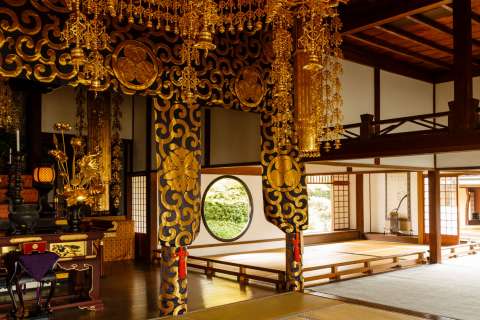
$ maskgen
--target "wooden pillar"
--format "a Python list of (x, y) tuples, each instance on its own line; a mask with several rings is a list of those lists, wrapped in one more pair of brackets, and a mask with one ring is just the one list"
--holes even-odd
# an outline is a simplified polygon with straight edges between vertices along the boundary
[(473, 99), (472, 78), (472, 20), (471, 0), (453, 0), (453, 7), (454, 55), (454, 64), (453, 68), (454, 82), (454, 101), (449, 103), (450, 112), (449, 119), (449, 129), (454, 132), (469, 130), (476, 128), (478, 118), (476, 110), (479, 101)]
[(194, 241), (199, 231), (201, 220), (200, 208), (201, 204), (200, 179), (201, 165), (201, 154), (200, 131), (201, 116), (200, 105), (196, 104), (188, 105), (181, 102), (178, 96), (168, 100), (160, 97), (153, 100), (155, 120), (156, 156), (158, 171), (158, 213), (159, 217), (158, 236), (161, 246), (161, 267), (160, 310), (161, 316), (184, 314), (187, 310), (187, 300), (188, 292), (187, 269), (188, 246)]
[[(89, 91), (87, 94), (87, 106), (88, 128), (88, 152), (93, 153), (97, 152), (96, 148), (99, 147), (101, 152), (100, 163), (100, 168), (102, 180), (105, 186), (109, 186), (111, 177), (111, 95), (109, 91), (107, 91), (100, 93), (96, 93)], [(110, 214), (110, 199), (109, 188), (106, 187), (103, 194), (99, 196), (98, 204), (92, 209), (95, 211), (104, 214)]]
[(365, 232), (364, 227), (364, 202), (363, 181), (363, 174), (356, 174), (355, 180), (356, 186), (355, 184), (356, 194), (356, 225), (357, 229), (360, 233), (362, 237), (364, 232)]
[(418, 243), (420, 244), (424, 244), (425, 242), (425, 194), (424, 177), (423, 172), (419, 171), (421, 172), (417, 172), (417, 183), (418, 205)]
[(360, 139), (365, 140), (370, 139), (374, 134), (374, 127), (373, 125), (374, 115), (368, 114), (363, 114), (359, 117), (361, 117), (360, 135)]
[[(380, 68), (376, 67), (378, 68), (374, 68), (374, 119), (376, 123), (374, 127), (374, 133), (375, 135), (379, 135), (380, 131), (380, 126), (378, 122), (381, 118), (381, 72)], [(381, 161), (379, 157), (375, 157), (377, 158), (374, 158), (374, 164), (379, 166)]]
[(286, 233), (286, 287), (287, 291), (292, 291), (303, 292), (304, 288), (303, 265), (303, 232), (296, 232), (294, 233)]
[(429, 203), (429, 235), (430, 257), (430, 263), (441, 263), (441, 229), (440, 206), (440, 175), (438, 170), (432, 170), (428, 172)]

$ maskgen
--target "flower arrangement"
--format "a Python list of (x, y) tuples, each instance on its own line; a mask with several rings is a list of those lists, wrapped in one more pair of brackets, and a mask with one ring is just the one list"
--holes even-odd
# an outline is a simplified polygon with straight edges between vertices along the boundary
[(57, 163), (59, 172), (58, 174), (63, 180), (63, 190), (58, 193), (60, 197), (66, 199), (67, 207), (86, 205), (91, 207), (95, 205), (97, 197), (104, 192), (104, 188), (99, 169), (99, 158), (102, 152), (97, 149), (94, 153), (84, 153), (85, 144), (83, 138), (78, 136), (71, 138), (70, 143), (73, 150), (73, 158), (71, 164), (71, 170), (69, 170), (69, 166), (65, 140), (65, 132), (71, 131), (72, 127), (67, 123), (55, 123), (54, 130), (61, 133), (61, 144), (56, 134), (53, 135), (54, 150), (49, 151), (49, 155), (53, 157)]

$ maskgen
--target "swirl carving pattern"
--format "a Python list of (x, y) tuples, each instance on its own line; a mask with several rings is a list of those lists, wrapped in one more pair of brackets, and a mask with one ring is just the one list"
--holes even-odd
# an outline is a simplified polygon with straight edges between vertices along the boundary
[[(143, 94), (153, 96), (159, 174), (158, 187), (160, 220), (159, 227), (159, 240), (162, 246), (162, 310), (163, 314), (180, 314), (186, 310), (187, 281), (178, 277), (179, 259), (174, 249), (190, 245), (198, 234), (200, 223), (200, 165), (201, 161), (200, 140), (200, 105), (186, 106), (182, 101), (179, 79), (183, 68), (180, 55), (181, 41), (175, 34), (147, 30), (135, 24), (121, 24), (113, 20), (108, 23), (108, 31), (112, 40), (111, 46), (103, 52), (112, 88), (125, 94)], [(246, 31), (233, 35), (229, 33), (218, 35), (215, 40), (217, 48), (201, 58), (194, 66), (201, 80), (198, 100), (201, 105), (262, 113), (262, 146), (261, 155), (263, 192), (266, 219), (289, 235), (305, 230), (308, 222), (306, 185), (303, 164), (299, 162), (298, 151), (295, 147), (284, 154), (277, 154), (274, 150), (272, 133), (271, 66), (273, 60), (272, 37), (271, 32), (250, 33)], [(60, 85), (77, 85), (69, 49), (60, 36), (63, 25), (69, 14), (64, 0), (3, 0), (0, 9), (0, 75), (8, 77), (18, 77)], [(136, 62), (125, 48), (133, 43), (142, 53), (142, 74), (131, 68), (121, 74), (115, 65), (122, 58)], [(301, 267), (301, 262), (291, 268), (294, 280), (301, 282), (298, 271)], [(259, 72), (253, 77), (254, 70)]]
[(292, 149), (284, 154), (278, 154), (275, 150), (273, 141), (272, 126), (272, 122), (270, 113), (262, 113), (262, 144), (261, 157), (264, 207), (266, 219), (286, 233), (295, 233), (307, 229), (308, 225), (308, 200), (306, 188), (306, 181), (304, 164), (299, 161), (299, 155), (296, 142), (295, 140)]
[[(69, 14), (64, 0), (4, 0), (5, 6), (0, 7), (0, 75), (8, 77), (19, 77), (61, 85), (78, 85), (75, 72), (71, 64), (70, 50), (61, 38), (61, 30)], [(234, 35), (227, 33), (218, 36), (215, 41), (217, 48), (206, 56), (202, 56), (198, 64), (194, 65), (201, 79), (199, 90), (199, 98), (205, 105), (256, 112), (261, 112), (268, 108), (265, 97), (265, 90), (260, 90), (257, 83), (266, 86), (271, 85), (270, 66), (273, 60), (272, 37), (270, 32), (253, 33), (245, 31)], [(140, 93), (165, 98), (171, 98), (179, 84), (182, 69), (181, 56), (181, 41), (175, 34), (152, 30), (133, 24), (122, 24), (115, 20), (107, 21), (109, 35), (112, 40), (111, 46), (103, 51), (112, 89), (128, 94)], [(236, 95), (235, 84), (241, 82), (245, 78), (238, 79), (237, 75), (245, 74), (245, 70), (258, 70), (252, 91), (245, 92), (246, 82), (238, 86), (241, 99)], [(122, 73), (119, 66), (119, 58), (124, 62), (139, 62), (131, 57), (133, 51), (139, 52), (142, 59), (139, 71), (128, 67)]]
[(179, 275), (179, 264), (180, 260), (176, 252), (176, 248), (172, 247), (162, 247), (161, 252), (162, 265), (161, 272), (161, 284), (160, 311), (161, 315), (181, 315), (187, 311), (187, 278), (182, 279)]
[(157, 156), (157, 163), (159, 167), (158, 193), (159, 197), (159, 240), (162, 245), (175, 247), (186, 246), (192, 243), (199, 231), (200, 221), (200, 164), (201, 160), (200, 139), (200, 120), (201, 112), (198, 105), (188, 106), (182, 103), (171, 100), (154, 99), (155, 124)]

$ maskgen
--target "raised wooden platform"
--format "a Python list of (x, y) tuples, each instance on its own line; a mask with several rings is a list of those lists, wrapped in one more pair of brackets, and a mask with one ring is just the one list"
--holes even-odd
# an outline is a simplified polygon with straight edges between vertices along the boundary
[[(314, 285), (324, 282), (339, 280), (346, 277), (367, 275), (412, 265), (426, 263), (428, 254), (428, 246), (378, 241), (359, 240), (338, 243), (304, 246), (304, 274), (306, 286)], [(203, 270), (208, 277), (217, 274), (223, 274), (236, 277), (238, 281), (246, 283), (250, 280), (254, 280), (272, 284), (279, 290), (285, 288), (285, 249), (273, 249), (260, 251), (201, 257), (189, 256), (189, 268)]]

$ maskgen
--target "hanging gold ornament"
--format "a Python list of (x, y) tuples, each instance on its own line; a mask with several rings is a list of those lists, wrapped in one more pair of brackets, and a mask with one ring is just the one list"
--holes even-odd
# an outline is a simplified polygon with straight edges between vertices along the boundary
[[(298, 16), (302, 24), (301, 35), (298, 40), (298, 47), (304, 50), (305, 58), (302, 70), (297, 69), (299, 76), (309, 79), (301, 84), (307, 86), (308, 104), (297, 104), (296, 126), (299, 133), (299, 141), (300, 153), (302, 157), (319, 157), (321, 146), (328, 153), (333, 147), (338, 150), (341, 146), (341, 138), (344, 131), (342, 124), (343, 119), (342, 110), (343, 102), (341, 94), (341, 87), (340, 77), (342, 73), (342, 53), (340, 48), (342, 41), (340, 30), (342, 25), (338, 12), (338, 4), (345, 1), (325, 1), (307, 0), (302, 3)], [(302, 75), (302, 71), (308, 73)]]
[(18, 128), (19, 124), (18, 114), (14, 103), (13, 94), (8, 82), (7, 79), (0, 77), (0, 128), (8, 130)]

